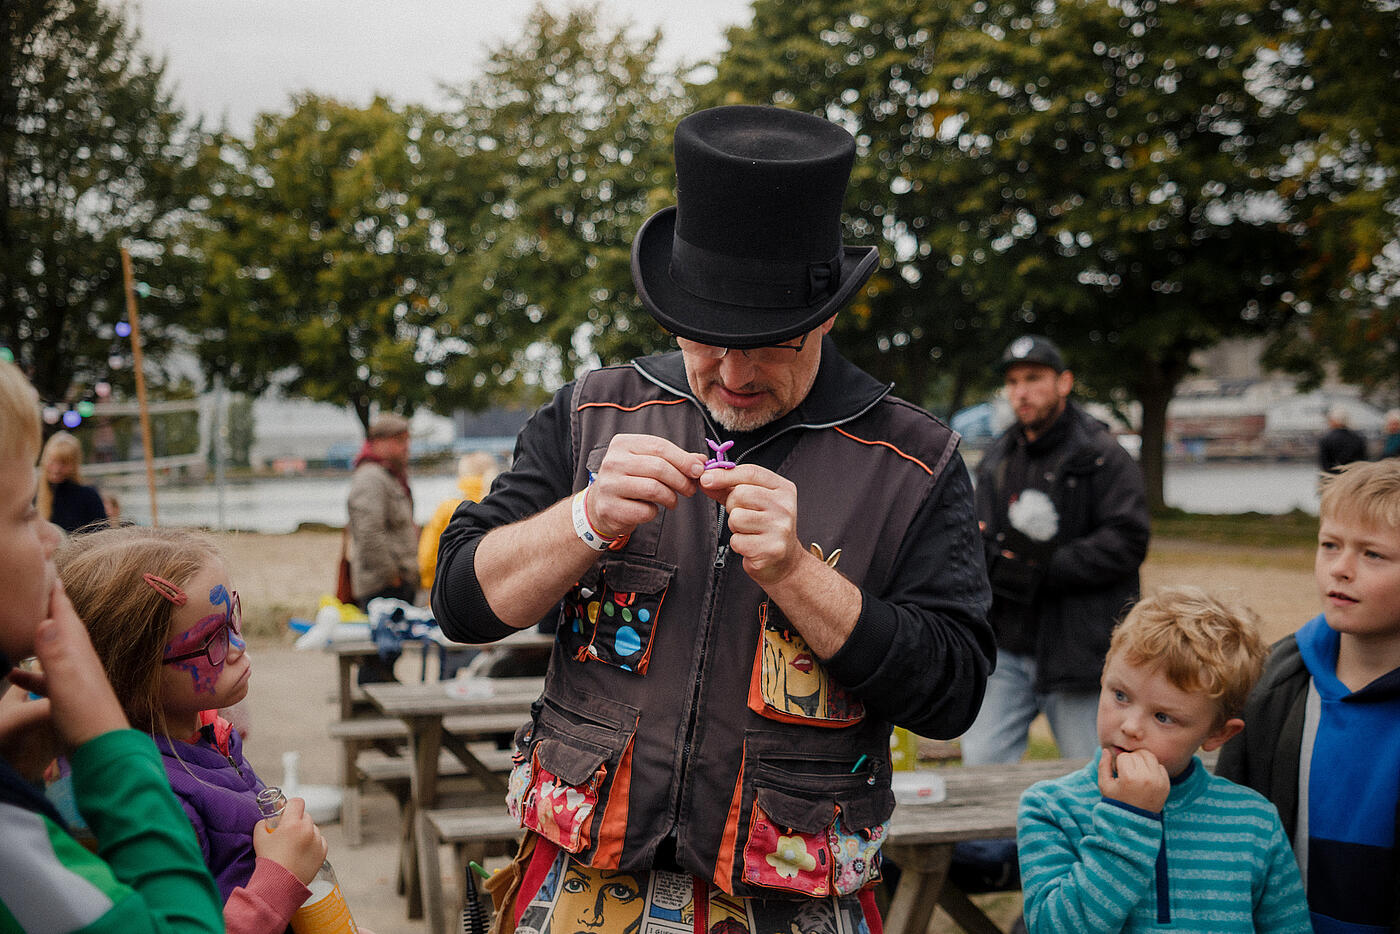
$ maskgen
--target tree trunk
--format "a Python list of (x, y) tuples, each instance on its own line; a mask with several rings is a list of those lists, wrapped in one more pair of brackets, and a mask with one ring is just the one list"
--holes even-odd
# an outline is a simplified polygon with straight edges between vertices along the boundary
[(1141, 444), (1139, 464), (1143, 474), (1147, 503), (1150, 510), (1156, 512), (1164, 508), (1165, 434), (1168, 406), (1180, 381), (1189, 369), (1189, 349), (1183, 349), (1180, 353), (1168, 355), (1165, 360), (1149, 358), (1145, 360), (1142, 379), (1137, 388), (1136, 394), (1142, 408), (1140, 432)]

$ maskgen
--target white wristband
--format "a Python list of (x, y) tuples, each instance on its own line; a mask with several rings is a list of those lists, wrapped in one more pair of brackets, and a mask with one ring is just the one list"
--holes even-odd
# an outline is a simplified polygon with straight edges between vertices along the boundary
[(572, 502), (572, 517), (574, 529), (579, 539), (595, 551), (607, 550), (616, 540), (602, 537), (592, 526), (587, 517), (585, 502), (587, 491), (586, 487), (574, 495)]

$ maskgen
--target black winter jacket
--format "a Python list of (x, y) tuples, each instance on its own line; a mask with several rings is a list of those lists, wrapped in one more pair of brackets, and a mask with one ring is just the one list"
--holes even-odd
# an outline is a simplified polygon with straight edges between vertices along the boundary
[[(1028, 444), (1020, 425), (1013, 426), (990, 445), (977, 469), (976, 507), (993, 584), (1006, 572), (1003, 550), (1036, 549), (1037, 568), (1019, 575), (1028, 584), (1039, 693), (1096, 691), (1112, 629), (1139, 596), (1139, 568), (1147, 553), (1150, 522), (1140, 468), (1103, 425), (1070, 400), (1058, 424), (1038, 443)], [(1023, 491), (1009, 488), (1007, 476), (1012, 459), (1026, 458), (1025, 475), (1036, 477), (1035, 487), (1048, 492), (1058, 515), (1058, 530), (1052, 541), (1033, 547), (1007, 522), (1008, 503)], [(1005, 596), (997, 594), (990, 617), (1000, 645), (1005, 646), (1006, 634), (998, 624)]]

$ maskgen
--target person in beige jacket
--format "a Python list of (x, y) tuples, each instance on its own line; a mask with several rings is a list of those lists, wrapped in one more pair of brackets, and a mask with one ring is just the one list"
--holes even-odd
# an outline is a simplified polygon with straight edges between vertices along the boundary
[[(364, 446), (356, 457), (348, 500), (349, 559), (351, 567), (351, 586), (355, 603), (363, 609), (375, 597), (390, 597), (414, 604), (418, 587), (418, 532), (413, 519), (413, 504), (407, 473), (410, 446), (408, 421), (400, 415), (382, 414), (371, 421)], [(393, 659), (380, 658), (361, 665), (358, 682), (392, 680)]]

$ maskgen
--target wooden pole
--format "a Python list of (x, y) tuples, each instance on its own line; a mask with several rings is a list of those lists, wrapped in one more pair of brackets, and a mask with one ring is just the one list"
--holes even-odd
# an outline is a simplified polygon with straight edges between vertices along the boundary
[(153, 527), (159, 527), (152, 441), (143, 368), (143, 357), (131, 261), (128, 249), (121, 247), (121, 256), (125, 290), (128, 321), (130, 326), (135, 380), (150, 502), (151, 523)]

